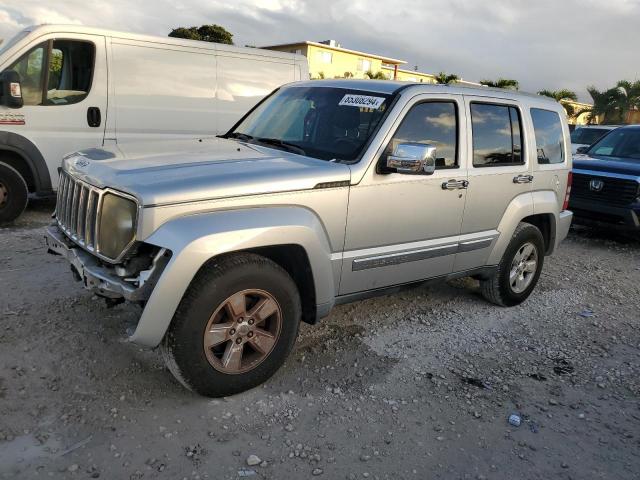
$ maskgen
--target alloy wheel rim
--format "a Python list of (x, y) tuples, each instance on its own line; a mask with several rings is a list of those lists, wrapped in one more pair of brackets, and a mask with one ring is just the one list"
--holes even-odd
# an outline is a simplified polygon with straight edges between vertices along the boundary
[(9, 192), (6, 186), (2, 183), (0, 183), (0, 208), (4, 207), (8, 200), (9, 194)]
[(525, 242), (517, 251), (512, 261), (509, 277), (509, 284), (513, 292), (518, 294), (523, 292), (529, 287), (532, 282), (536, 272), (538, 263), (538, 252), (536, 246), (529, 242)]
[(206, 357), (211, 366), (222, 373), (231, 374), (238, 374), (247, 372), (255, 368), (267, 358), (275, 346), (280, 335), (282, 324), (282, 312), (280, 306), (274, 297), (268, 292), (258, 289), (247, 289), (235, 293), (222, 302), (211, 316), (204, 331), (203, 344)]

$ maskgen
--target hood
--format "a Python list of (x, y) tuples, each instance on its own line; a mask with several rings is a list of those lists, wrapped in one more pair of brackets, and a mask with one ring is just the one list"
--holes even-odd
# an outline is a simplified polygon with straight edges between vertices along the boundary
[(578, 154), (573, 156), (573, 170), (588, 170), (608, 173), (628, 175), (640, 177), (640, 159), (635, 159), (616, 157), (601, 156), (595, 155), (591, 156), (587, 155)]
[(350, 169), (347, 165), (310, 158), (275, 149), (241, 143), (237, 141), (218, 138), (205, 138), (201, 139), (148, 143), (135, 143), (106, 148), (81, 150), (64, 158), (63, 169), (90, 184), (102, 188), (108, 187), (134, 195), (146, 206), (170, 204), (212, 199), (312, 189), (319, 183), (350, 181)]

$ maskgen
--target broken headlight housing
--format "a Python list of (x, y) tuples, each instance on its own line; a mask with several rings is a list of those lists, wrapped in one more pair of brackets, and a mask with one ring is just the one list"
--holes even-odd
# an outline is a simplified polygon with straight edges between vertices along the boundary
[(114, 260), (119, 259), (129, 248), (134, 243), (136, 236), (136, 227), (138, 215), (138, 207), (137, 203), (134, 199), (109, 191), (103, 195), (101, 207), (100, 211), (98, 249), (99, 253), (105, 257)]

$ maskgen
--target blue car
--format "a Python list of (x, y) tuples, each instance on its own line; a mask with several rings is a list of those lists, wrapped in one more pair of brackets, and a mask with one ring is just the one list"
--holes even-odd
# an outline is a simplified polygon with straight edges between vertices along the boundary
[(569, 207), (574, 213), (574, 223), (603, 226), (622, 230), (640, 232), (640, 125), (628, 125), (611, 131), (591, 146), (580, 148), (573, 158), (573, 179)]

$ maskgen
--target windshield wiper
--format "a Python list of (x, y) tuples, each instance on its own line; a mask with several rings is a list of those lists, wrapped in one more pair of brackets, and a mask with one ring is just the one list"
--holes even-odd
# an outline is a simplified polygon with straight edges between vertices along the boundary
[(243, 133), (238, 132), (234, 132), (229, 134), (219, 135), (220, 138), (230, 138), (237, 139), (243, 141), (249, 141), (254, 139), (254, 137), (250, 135)]
[(306, 155), (306, 151), (299, 146), (295, 144), (284, 141), (280, 139), (274, 138), (268, 138), (258, 137), (253, 139), (253, 140), (257, 142), (280, 147), (284, 148), (284, 149), (293, 153), (297, 153), (302, 155)]

